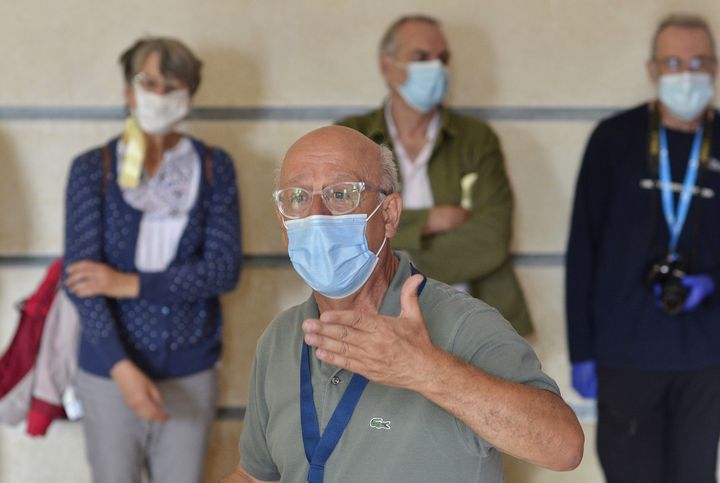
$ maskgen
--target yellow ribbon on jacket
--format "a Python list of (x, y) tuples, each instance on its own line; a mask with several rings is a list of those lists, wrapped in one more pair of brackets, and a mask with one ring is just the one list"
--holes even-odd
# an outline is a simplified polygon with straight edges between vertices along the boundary
[(124, 188), (136, 188), (139, 184), (143, 168), (146, 149), (145, 137), (139, 125), (133, 116), (131, 116), (126, 119), (124, 128), (123, 139), (125, 146), (125, 153), (120, 166), (119, 185)]

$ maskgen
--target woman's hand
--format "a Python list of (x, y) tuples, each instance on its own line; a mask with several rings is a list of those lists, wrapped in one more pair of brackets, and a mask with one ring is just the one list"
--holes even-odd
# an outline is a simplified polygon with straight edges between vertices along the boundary
[(136, 274), (117, 271), (106, 264), (87, 260), (83, 260), (69, 265), (66, 270), (68, 276), (64, 284), (70, 292), (76, 296), (82, 298), (100, 295), (115, 298), (136, 298), (140, 291), (139, 276)]
[(137, 366), (127, 359), (123, 359), (114, 365), (110, 372), (112, 377), (118, 385), (124, 400), (137, 415), (143, 419), (149, 421), (165, 421), (170, 417), (163, 409), (164, 402), (161, 394), (157, 387)]

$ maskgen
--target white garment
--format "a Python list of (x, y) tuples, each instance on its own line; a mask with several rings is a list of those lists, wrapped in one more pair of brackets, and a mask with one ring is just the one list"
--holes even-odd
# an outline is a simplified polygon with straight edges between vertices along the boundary
[(34, 366), (17, 385), (0, 400), (0, 423), (14, 425), (26, 419), (31, 406), (32, 397), (38, 399), (45, 403), (58, 407), (68, 404), (75, 410), (66, 411), (70, 419), (78, 419), (82, 414), (77, 411), (77, 402), (67, 395), (72, 395), (72, 385), (77, 369), (77, 353), (80, 325), (79, 316), (74, 305), (63, 290), (59, 289), (54, 298), (47, 314)]
[[(399, 138), (397, 128), (392, 117), (390, 100), (385, 105), (385, 118), (392, 141), (402, 180), (402, 191), (403, 207), (409, 209), (430, 209), (435, 205), (427, 169), (440, 127), (440, 113), (436, 111), (426, 130), (426, 143), (419, 153), (415, 160), (411, 159)], [(452, 286), (469, 294), (469, 285), (465, 283), (458, 283)]]
[[(196, 201), (200, 187), (201, 161), (191, 141), (184, 136), (173, 148), (164, 152), (160, 167), (157, 173), (151, 178), (144, 172), (138, 188), (121, 188), (124, 200), (132, 207), (143, 212), (136, 245), (135, 264), (138, 270), (146, 272), (155, 272), (164, 271), (174, 259), (179, 243), (188, 221), (190, 212)], [(121, 140), (117, 145), (117, 159), (122, 161), (126, 146)], [(121, 166), (118, 162), (118, 174)]]
[(48, 313), (43, 331), (41, 343), (35, 367), (35, 376), (33, 392), (33, 397), (55, 405), (65, 407), (68, 418), (72, 420), (79, 419), (82, 415), (82, 410), (77, 408), (77, 400), (73, 397), (74, 391), (72, 386), (77, 370), (78, 362), (77, 358), (80, 328), (80, 318), (75, 306), (63, 289), (59, 289)]
[(434, 207), (434, 201), (429, 178), (427, 168), (440, 127), (440, 113), (436, 112), (426, 130), (426, 143), (414, 160), (409, 155), (400, 141), (397, 128), (392, 117), (391, 104), (388, 100), (385, 109), (385, 117), (400, 170), (403, 185), (402, 190), (403, 206), (408, 209), (428, 209)]

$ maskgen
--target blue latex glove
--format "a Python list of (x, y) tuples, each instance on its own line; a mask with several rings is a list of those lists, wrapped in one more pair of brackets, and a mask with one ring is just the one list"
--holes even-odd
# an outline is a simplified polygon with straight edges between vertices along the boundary
[(597, 386), (596, 363), (592, 360), (587, 361), (572, 363), (572, 385), (577, 392), (584, 398), (595, 399), (597, 398)]
[(681, 280), (682, 284), (688, 287), (689, 291), (683, 310), (687, 312), (694, 310), (710, 295), (715, 291), (715, 284), (713, 279), (708, 275), (699, 275), (687, 275)]

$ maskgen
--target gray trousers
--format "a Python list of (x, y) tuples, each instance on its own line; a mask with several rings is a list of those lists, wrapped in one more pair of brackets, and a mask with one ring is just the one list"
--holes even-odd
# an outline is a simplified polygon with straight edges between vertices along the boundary
[(202, 479), (209, 431), (214, 420), (217, 395), (217, 374), (212, 369), (185, 377), (160, 381), (156, 383), (163, 397), (169, 418), (166, 422), (149, 422), (142, 419), (126, 404), (117, 385), (113, 380), (95, 376), (79, 369), (76, 379), (77, 392), (84, 410), (83, 425), (87, 455), (94, 483), (141, 483), (142, 468), (147, 468), (152, 483), (200, 483)]

